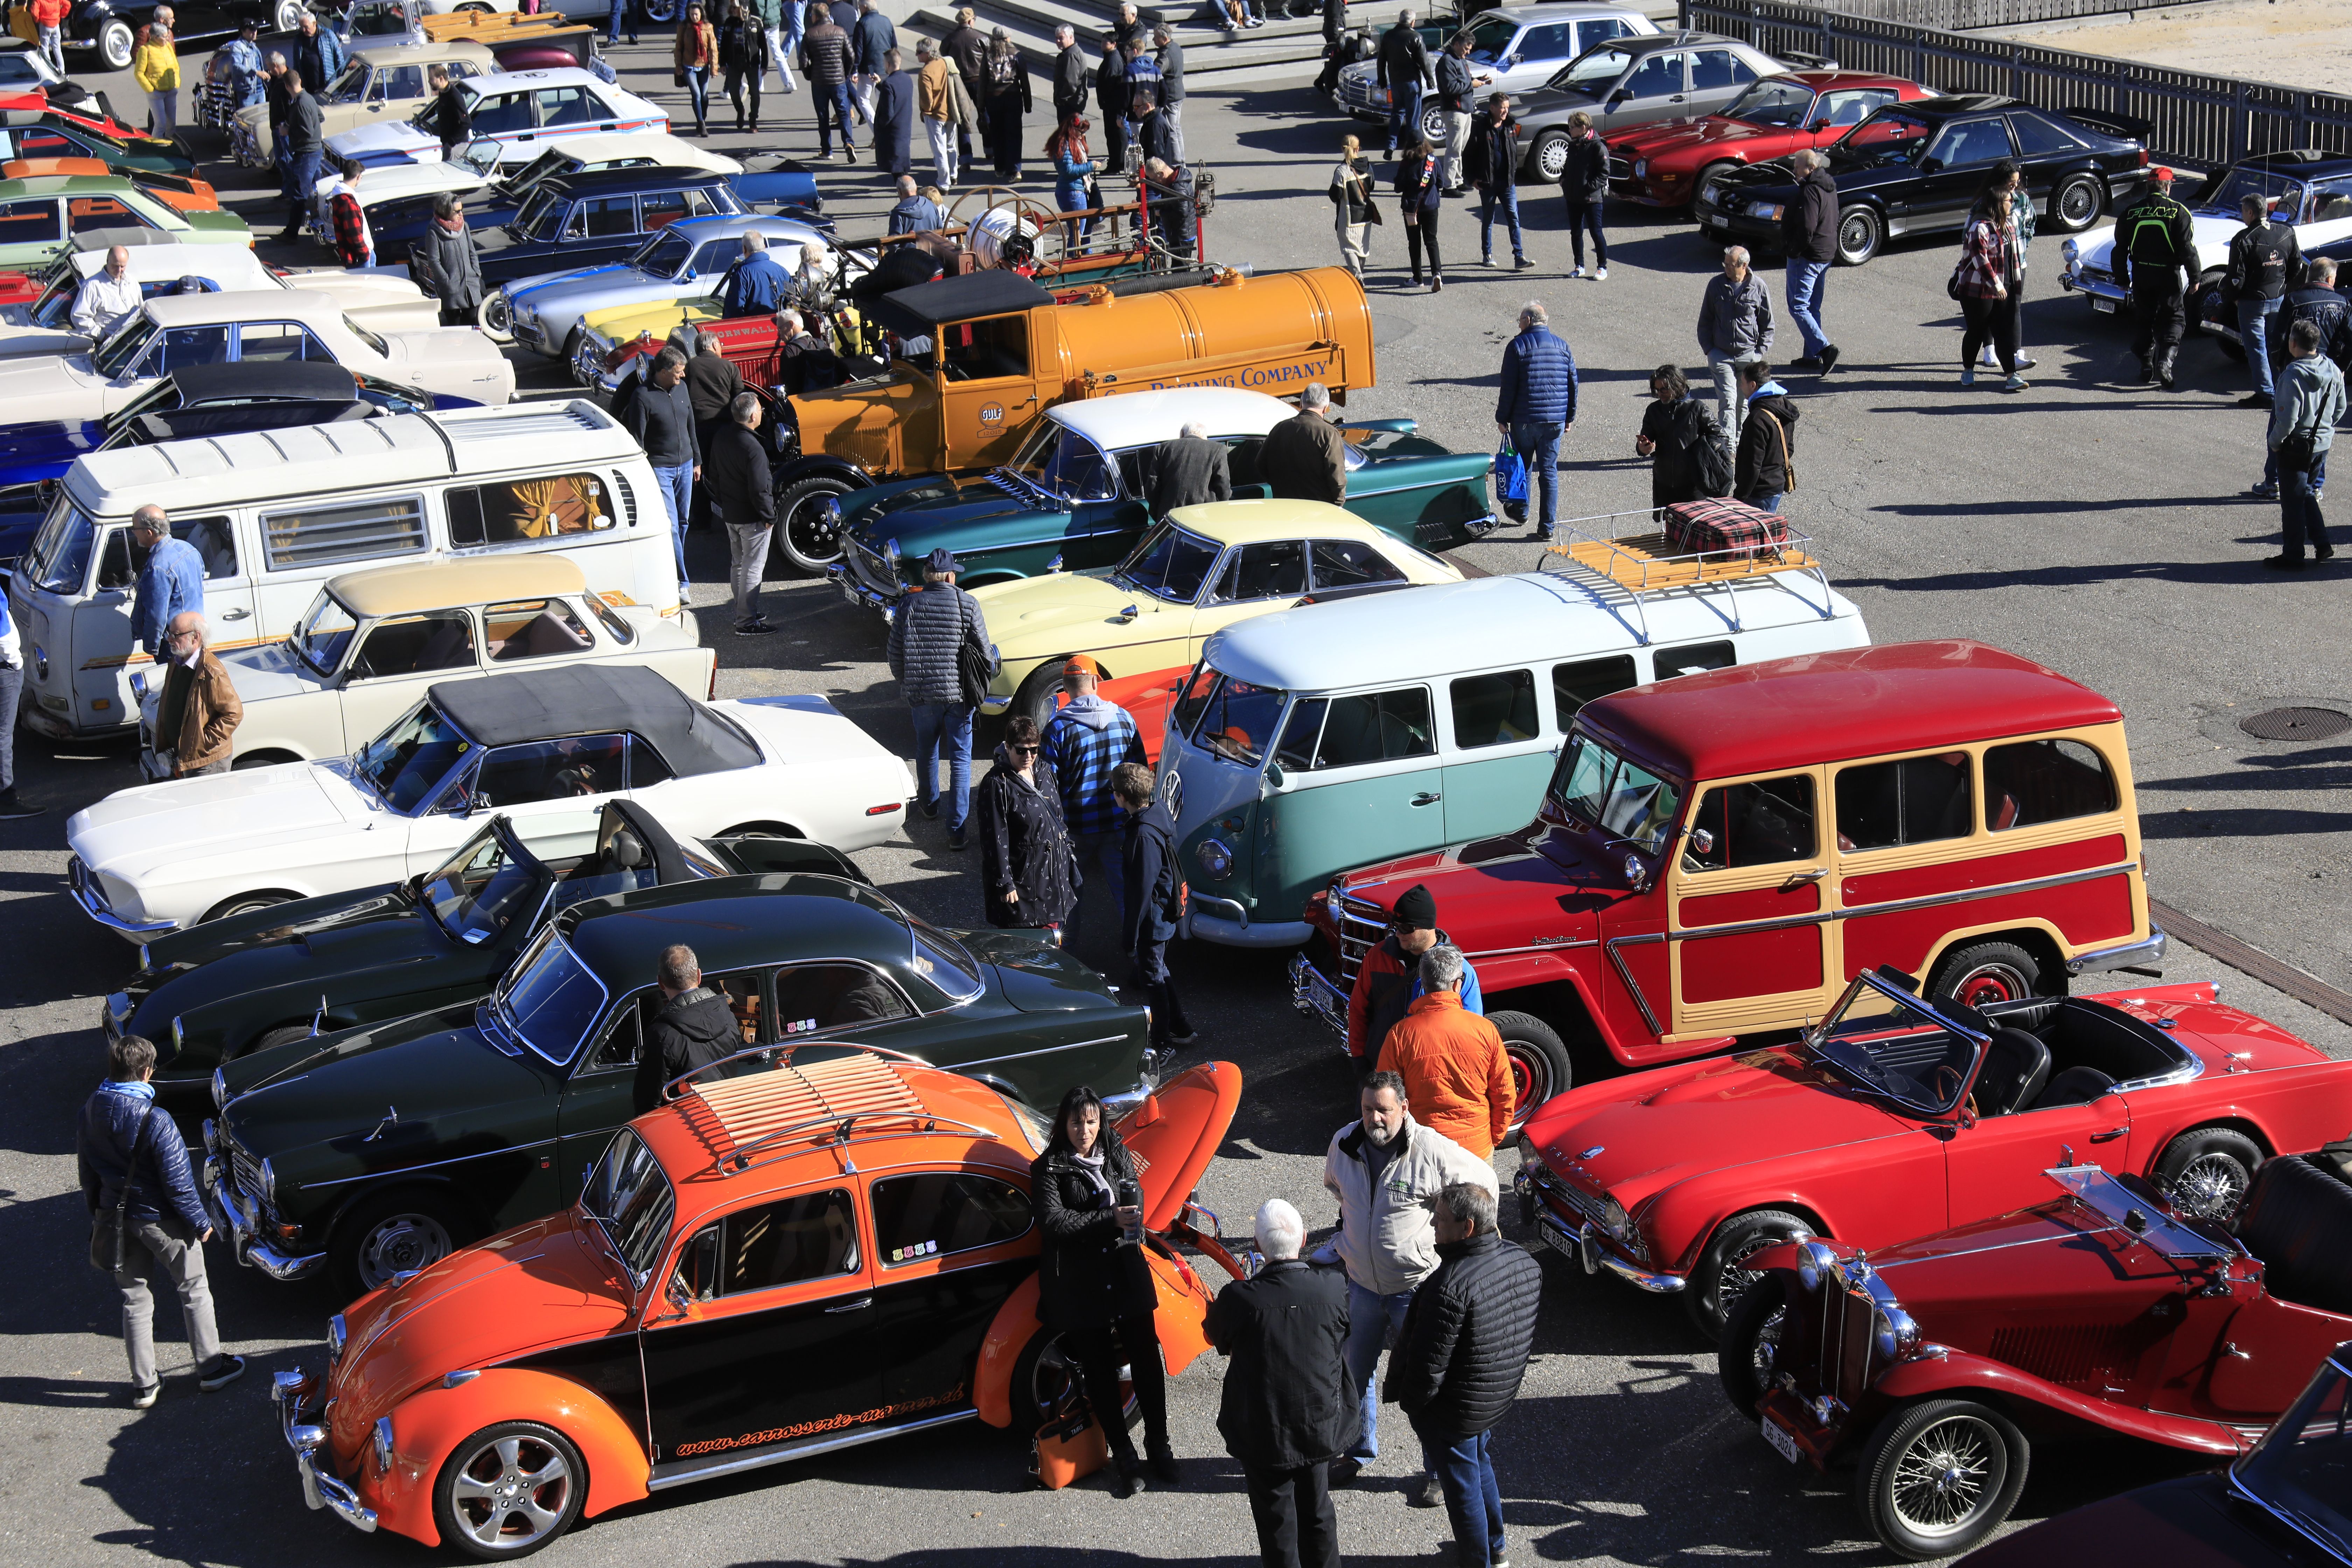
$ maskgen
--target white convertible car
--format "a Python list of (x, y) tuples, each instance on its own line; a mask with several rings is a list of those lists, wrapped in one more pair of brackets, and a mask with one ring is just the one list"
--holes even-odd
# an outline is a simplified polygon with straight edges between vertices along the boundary
[(259, 359), (326, 361), (468, 405), (504, 405), (514, 393), (514, 370), (496, 346), (472, 329), (435, 326), (379, 333), (358, 322), (329, 294), (301, 289), (161, 296), (152, 299), (93, 353), (0, 361), (0, 426), (36, 422), (98, 421), (115, 412), (167, 374), (191, 366)]
[(265, 766), (125, 789), (75, 815), (67, 825), (72, 896), (93, 919), (133, 942), (213, 918), (305, 898), (406, 879), (439, 867), (493, 810), (522, 823), (539, 815), (594, 809), (616, 796), (639, 802), (681, 839), (743, 833), (808, 838), (849, 851), (900, 835), (912, 786), (909, 768), (822, 698), (808, 695), (698, 702), (648, 668), (574, 665), (531, 674), (499, 674), (432, 685), (424, 701), (347, 759)]
[[(245, 710), (231, 742), (234, 764), (251, 766), (343, 756), (422, 701), (430, 687), (480, 672), (531, 674), (583, 663), (649, 667), (689, 696), (708, 696), (713, 688), (715, 652), (699, 645), (692, 616), (665, 616), (648, 605), (612, 605), (590, 590), (577, 563), (551, 554), (483, 556), (351, 573), (328, 581), (287, 639), (219, 654)], [(140, 694), (142, 743), (151, 739), (161, 680), (144, 673), (131, 678)]]
[(42, 291), (32, 303), (0, 307), (0, 359), (88, 353), (93, 344), (72, 327), (70, 315), (83, 282), (103, 269), (110, 249), (120, 245), (130, 252), (129, 274), (148, 299), (177, 292), (184, 279), (199, 279), (214, 291), (235, 292), (299, 289), (325, 294), (359, 323), (379, 332), (439, 326), (438, 301), (426, 299), (414, 282), (395, 274), (329, 268), (278, 269), (264, 265), (249, 248), (175, 244), (169, 234), (133, 227), (94, 231), (74, 237), (72, 251), (53, 260), (40, 274)]

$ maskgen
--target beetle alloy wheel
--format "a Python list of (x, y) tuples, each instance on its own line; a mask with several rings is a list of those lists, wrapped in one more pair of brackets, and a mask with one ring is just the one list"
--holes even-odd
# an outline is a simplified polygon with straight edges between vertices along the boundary
[(2211, 1151), (2190, 1161), (2170, 1182), (2165, 1194), (2178, 1210), (2193, 1217), (2225, 1221), (2234, 1216), (2251, 1184), (2251, 1174), (2237, 1159), (2227, 1153)]
[(1906, 1529), (1928, 1539), (1952, 1536), (1968, 1528), (1993, 1499), (2002, 1444), (1999, 1434), (1978, 1415), (1958, 1413), (1928, 1426), (1915, 1436), (1898, 1458), (1891, 1488), (1893, 1510)]
[(478, 1547), (503, 1554), (521, 1554), (561, 1527), (565, 1521), (575, 1480), (564, 1455), (548, 1442), (520, 1434), (487, 1440), (461, 1464), (449, 1497), (459, 1526)]
[(365, 1289), (373, 1289), (393, 1281), (397, 1275), (421, 1270), (448, 1255), (453, 1249), (450, 1235), (441, 1221), (427, 1214), (410, 1212), (386, 1215), (362, 1238), (358, 1250), (357, 1271)]

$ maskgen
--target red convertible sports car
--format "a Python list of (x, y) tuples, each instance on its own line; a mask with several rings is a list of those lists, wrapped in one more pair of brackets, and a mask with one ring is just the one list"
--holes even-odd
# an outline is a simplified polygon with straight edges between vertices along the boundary
[(1622, 200), (1667, 208), (1685, 206), (1706, 181), (1729, 167), (1769, 161), (1807, 147), (1827, 145), (1886, 102), (1930, 97), (1930, 89), (1903, 79), (1858, 71), (1812, 70), (1759, 79), (1716, 115), (1650, 123), (1608, 137), (1610, 194)]
[(1856, 976), (1822, 1025), (1791, 1044), (1671, 1066), (1575, 1089), (1542, 1105), (1527, 1121), (1517, 1187), (1524, 1215), (1554, 1248), (1658, 1293), (1681, 1293), (1701, 1328), (1716, 1333), (1754, 1279), (1747, 1261), (1773, 1244), (1819, 1236), (1873, 1248), (2016, 1210), (2046, 1194), (2045, 1170), (2084, 1159), (2147, 1176), (2183, 1213), (2230, 1215), (2266, 1159), (2317, 1148), (2352, 1129), (2352, 1066), (2245, 1012), (2219, 1005), (2212, 984), (2160, 985), (2132, 993), (1991, 1003), (1979, 1009), (1916, 994), (1911, 978), (1886, 968)]
[[(2076, 1164), (2042, 1173), (2056, 1201), (1864, 1255), (1849, 1245), (1811, 1240), (1757, 1258), (1767, 1268), (1726, 1331), (1720, 1363), (1726, 1393), (1783, 1458), (1823, 1468), (1853, 1457), (1857, 1506), (1885, 1545), (1914, 1561), (1965, 1551), (2007, 1516), (2027, 1478), (2029, 1431), (2078, 1434), (2091, 1427), (2213, 1458), (2233, 1458), (2250, 1449), (2352, 1331), (2352, 1185), (2334, 1150), (2268, 1161), (2231, 1225), (2184, 1215), (2138, 1179)], [(2107, 1540), (2101, 1557), (2160, 1564), (2247, 1563), (2249, 1558), (2151, 1549), (2153, 1542)], [(2341, 1509), (2344, 1412), (2338, 1405), (2310, 1435), (2335, 1439), (2335, 1463), (2304, 1467)]]

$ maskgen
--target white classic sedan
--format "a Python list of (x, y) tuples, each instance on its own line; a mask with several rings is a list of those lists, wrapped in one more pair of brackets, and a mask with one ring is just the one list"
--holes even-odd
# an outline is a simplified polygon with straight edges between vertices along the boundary
[[(564, 68), (519, 72), (485, 74), (456, 83), (468, 105), (474, 136), (497, 142), (500, 164), (515, 168), (534, 161), (552, 138), (588, 132), (668, 132), (668, 113), (651, 101), (602, 80), (585, 68)], [(432, 107), (429, 101), (409, 119), (367, 124), (329, 137), (326, 147), (331, 157), (351, 157), (367, 164), (439, 162), (444, 154), (436, 133), (419, 123)]]
[(575, 665), (528, 675), (500, 674), (433, 685), (423, 702), (348, 758), (256, 768), (133, 787), (107, 797), (68, 822), (70, 891), (91, 918), (133, 942), (230, 913), (412, 878), (441, 866), (492, 810), (521, 822), (542, 814), (591, 810), (615, 797), (639, 802), (681, 839), (741, 834), (811, 838), (845, 851), (881, 843), (902, 833), (912, 783), (909, 768), (822, 698), (805, 695), (698, 702), (648, 668)]
[(514, 369), (496, 346), (471, 329), (436, 326), (378, 332), (356, 321), (332, 297), (311, 289), (276, 289), (157, 296), (92, 353), (0, 361), (0, 427), (31, 422), (101, 421), (173, 371), (201, 365), (257, 360), (324, 361), (427, 392), (458, 405), (504, 405), (513, 395)]
[(43, 291), (30, 304), (0, 306), (0, 357), (9, 358), (87, 353), (95, 345), (73, 328), (70, 316), (83, 283), (104, 268), (110, 249), (120, 245), (130, 253), (129, 275), (148, 299), (178, 293), (183, 279), (198, 278), (214, 291), (234, 292), (302, 289), (325, 294), (361, 324), (379, 331), (437, 327), (438, 301), (425, 297), (415, 283), (395, 274), (336, 268), (274, 269), (263, 264), (249, 248), (176, 244), (168, 233), (137, 228), (100, 230), (75, 237), (72, 251), (55, 259), (38, 274)]

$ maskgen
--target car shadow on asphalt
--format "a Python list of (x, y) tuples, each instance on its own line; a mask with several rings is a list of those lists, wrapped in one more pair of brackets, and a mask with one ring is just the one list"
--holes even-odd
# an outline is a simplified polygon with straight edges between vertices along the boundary
[[(1961, 572), (1900, 578), (1849, 578), (1842, 581), (1841, 589), (1849, 593), (1857, 587), (1899, 593), (1946, 593), (2014, 588), (2070, 588), (2111, 582), (2148, 581), (2204, 584), (2249, 583), (2280, 575), (2265, 572), (2257, 559), (2249, 557), (2242, 561), (2205, 562), (2127, 562), (1991, 572)], [(2315, 574), (2305, 573), (2303, 578), (2313, 581)]]

